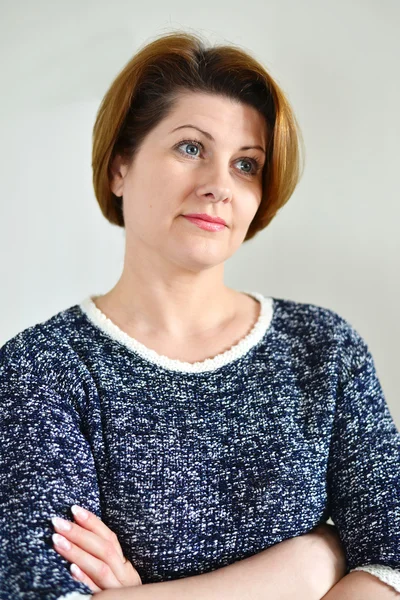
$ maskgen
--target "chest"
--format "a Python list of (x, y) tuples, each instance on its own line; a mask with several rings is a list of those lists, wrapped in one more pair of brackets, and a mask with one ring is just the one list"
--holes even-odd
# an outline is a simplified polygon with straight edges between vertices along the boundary
[(291, 399), (274, 395), (273, 388), (265, 387), (263, 391), (241, 379), (241, 384), (225, 382), (217, 395), (213, 386), (208, 395), (206, 385), (175, 386), (173, 398), (169, 389), (166, 397), (161, 390), (140, 395), (131, 392), (126, 399), (126, 411), (108, 409), (107, 424), (102, 434), (108, 447), (114, 450), (108, 454), (99, 483), (104, 501), (104, 516), (110, 528), (116, 532), (126, 554), (134, 564), (141, 566), (145, 581), (156, 581), (203, 572), (254, 554), (275, 543), (307, 532), (323, 519), (327, 506), (325, 483), (329, 445), (325, 442), (330, 424), (330, 413), (313, 411), (309, 398), (302, 396), (295, 390)]

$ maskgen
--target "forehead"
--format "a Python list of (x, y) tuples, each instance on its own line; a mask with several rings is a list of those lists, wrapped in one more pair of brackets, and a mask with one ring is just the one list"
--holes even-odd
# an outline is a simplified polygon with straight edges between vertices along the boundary
[(173, 128), (188, 123), (195, 125), (210, 132), (216, 140), (223, 141), (228, 135), (230, 139), (234, 138), (244, 143), (251, 142), (266, 143), (267, 129), (265, 117), (255, 108), (239, 101), (216, 94), (193, 92), (186, 92), (179, 96), (173, 109), (160, 125), (164, 133), (168, 134)]

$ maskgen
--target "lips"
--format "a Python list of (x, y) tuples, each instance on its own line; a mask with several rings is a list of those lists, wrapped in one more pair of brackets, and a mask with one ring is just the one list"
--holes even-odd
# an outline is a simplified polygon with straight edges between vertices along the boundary
[(226, 226), (224, 224), (218, 223), (211, 221), (207, 221), (203, 219), (189, 216), (187, 215), (182, 215), (185, 219), (201, 229), (212, 232), (217, 232), (225, 230)]
[(203, 220), (208, 222), (220, 224), (226, 226), (226, 222), (221, 218), (219, 217), (215, 217), (204, 213), (198, 214), (193, 213), (189, 214), (186, 214), (182, 216), (189, 217), (190, 217)]

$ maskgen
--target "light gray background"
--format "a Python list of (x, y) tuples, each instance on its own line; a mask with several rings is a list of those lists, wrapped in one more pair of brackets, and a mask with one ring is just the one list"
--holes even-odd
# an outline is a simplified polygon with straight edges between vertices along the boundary
[(18, 332), (82, 300), (86, 295), (106, 293), (116, 282), (122, 269), (124, 242), (123, 231), (105, 221), (97, 205), (91, 184), (91, 133), (98, 105), (115, 76), (141, 45), (172, 29), (196, 30), (213, 43), (235, 43), (254, 54), (270, 71), (291, 101), (305, 138), (306, 166), (302, 180), (289, 201), (269, 227), (244, 246), (226, 263), (226, 284), (237, 289), (255, 289), (267, 295), (316, 304), (335, 310), (356, 328), (371, 348), (384, 392), (398, 428), (400, 424), (399, 380), (400, 344), (399, 304), (400, 242), (400, 199), (398, 177), (400, 158), (400, 36), (400, 3), (396, 0), (268, 0), (246, 3), (237, 0), (192, 2), (86, 1), (17, 1), (13, 3), (2, 1), (0, 24), (1, 74), (0, 117), (1, 137), (0, 162), (2, 193), (0, 208), (0, 346)]

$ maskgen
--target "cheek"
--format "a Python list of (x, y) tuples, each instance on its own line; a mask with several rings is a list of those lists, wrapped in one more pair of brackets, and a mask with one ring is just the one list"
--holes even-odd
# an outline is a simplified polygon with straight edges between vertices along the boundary
[(150, 190), (146, 191), (148, 212), (155, 213), (168, 224), (176, 216), (183, 212), (188, 212), (189, 209), (193, 209), (199, 202), (194, 196), (194, 190), (193, 183), (183, 174), (178, 174), (171, 172), (167, 173), (159, 174), (153, 183)]
[(158, 180), (142, 187), (142, 193), (139, 188), (132, 190), (125, 207), (125, 216), (126, 226), (131, 230), (144, 232), (159, 231), (170, 227), (171, 220), (183, 210), (183, 198), (169, 182)]
[(233, 213), (234, 221), (241, 224), (246, 225), (251, 222), (255, 215), (259, 207), (260, 202), (258, 196), (254, 194), (243, 194), (240, 200), (234, 208)]

